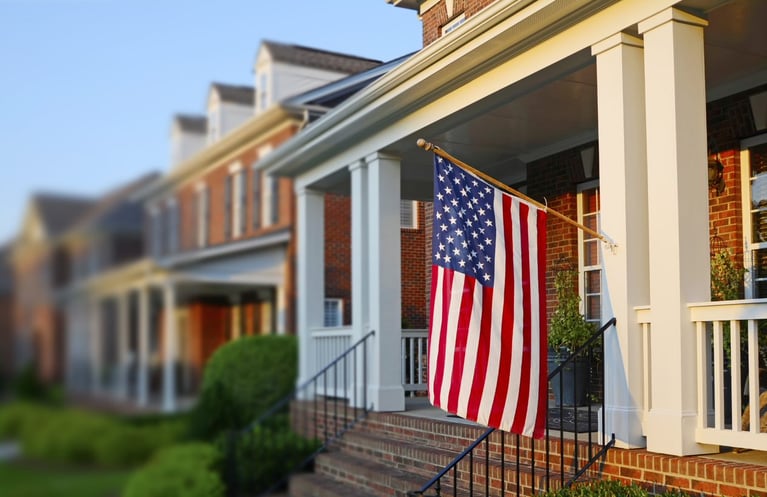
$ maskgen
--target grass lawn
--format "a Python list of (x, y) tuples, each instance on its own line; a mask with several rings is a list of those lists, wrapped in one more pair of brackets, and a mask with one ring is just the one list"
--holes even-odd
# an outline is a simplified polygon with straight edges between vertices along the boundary
[(131, 472), (130, 470), (95, 470), (56, 468), (18, 463), (8, 463), (2, 462), (0, 466), (0, 495), (6, 497), (118, 497)]

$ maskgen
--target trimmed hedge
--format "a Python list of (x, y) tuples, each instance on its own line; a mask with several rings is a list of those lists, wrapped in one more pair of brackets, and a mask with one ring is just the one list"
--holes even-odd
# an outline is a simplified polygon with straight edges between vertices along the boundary
[(53, 408), (35, 404), (15, 403), (0, 408), (0, 439), (15, 439), (19, 441), (26, 456), (42, 461), (62, 463), (87, 464), (109, 467), (125, 467), (140, 464), (148, 460), (158, 448), (177, 442), (187, 428), (182, 421), (159, 422), (142, 426), (135, 426), (107, 416), (74, 409)]
[(214, 353), (205, 369), (200, 398), (191, 418), (192, 436), (203, 439), (211, 439), (223, 431), (242, 428), (294, 389), (297, 376), (297, 342), (295, 337), (289, 336), (266, 335), (245, 337), (222, 346)]
[(223, 497), (225, 493), (225, 488), (217, 471), (221, 458), (216, 448), (208, 444), (200, 443), (191, 443), (168, 447), (159, 451), (151, 461), (132, 475), (123, 492), (123, 497)]

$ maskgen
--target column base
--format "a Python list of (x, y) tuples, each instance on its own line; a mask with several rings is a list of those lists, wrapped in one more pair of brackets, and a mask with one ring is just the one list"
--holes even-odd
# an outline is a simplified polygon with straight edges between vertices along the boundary
[(694, 413), (683, 413), (665, 410), (653, 409), (648, 415), (645, 426), (647, 438), (647, 451), (677, 456), (682, 456), (715, 453), (719, 452), (719, 446), (699, 444), (695, 442), (695, 432), (698, 416)]
[(646, 447), (647, 443), (642, 431), (642, 410), (633, 408), (626, 408), (615, 406), (606, 406), (606, 428), (605, 432), (608, 437), (612, 434), (615, 434), (616, 440), (616, 447), (627, 449), (642, 448)]
[(396, 386), (383, 387), (379, 386), (368, 386), (368, 402), (372, 407), (374, 411), (381, 412), (405, 411), (405, 397), (404, 390), (401, 385)]

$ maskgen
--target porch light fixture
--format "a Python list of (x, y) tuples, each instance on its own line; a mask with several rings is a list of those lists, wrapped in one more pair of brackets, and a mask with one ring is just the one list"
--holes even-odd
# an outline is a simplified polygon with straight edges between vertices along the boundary
[(591, 146), (581, 150), (580, 153), (584, 176), (587, 180), (588, 179), (592, 178), (594, 172), (595, 146)]
[(724, 191), (725, 187), (724, 175), (723, 174), (724, 167), (719, 158), (719, 154), (716, 154), (716, 158), (709, 158), (708, 163), (708, 184), (710, 189), (716, 189), (717, 195), (721, 195)]

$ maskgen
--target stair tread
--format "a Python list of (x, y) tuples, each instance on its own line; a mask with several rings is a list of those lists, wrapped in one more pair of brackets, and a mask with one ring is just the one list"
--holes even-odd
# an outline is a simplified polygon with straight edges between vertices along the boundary
[(372, 460), (365, 458), (360, 454), (353, 454), (337, 451), (331, 451), (319, 455), (315, 465), (315, 473), (326, 475), (332, 478), (336, 476), (344, 477), (337, 474), (341, 472), (349, 478), (361, 478), (361, 484), (372, 483), (400, 492), (405, 492), (418, 488), (427, 480), (422, 476), (387, 464), (381, 461)]
[(375, 494), (368, 492), (361, 488), (335, 480), (326, 476), (313, 473), (307, 473), (294, 476), (291, 480), (289, 493), (290, 497), (375, 497)]

